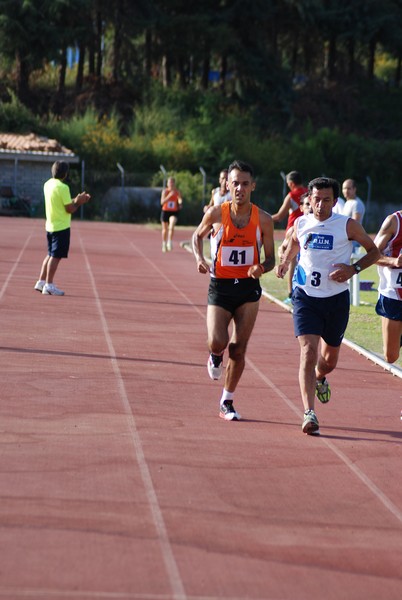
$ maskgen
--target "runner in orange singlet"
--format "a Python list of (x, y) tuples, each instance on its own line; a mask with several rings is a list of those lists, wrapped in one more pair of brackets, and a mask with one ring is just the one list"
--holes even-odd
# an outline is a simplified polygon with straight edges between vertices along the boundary
[[(197, 268), (200, 273), (210, 273), (211, 277), (208, 295), (207, 322), (209, 357), (207, 366), (210, 379), (218, 379), (222, 376), (224, 351), (228, 347), (228, 361), (226, 369), (224, 387), (220, 402), (220, 417), (226, 420), (239, 420), (240, 416), (233, 407), (233, 396), (245, 366), (246, 348), (256, 320), (261, 294), (259, 279), (264, 273), (272, 270), (275, 264), (275, 255), (273, 235), (273, 223), (270, 215), (251, 203), (251, 194), (255, 188), (252, 168), (247, 164), (236, 160), (229, 166), (228, 185), (232, 200), (208, 209), (192, 238), (193, 251), (197, 262)], [(212, 265), (208, 264), (204, 257), (203, 242), (213, 228), (213, 232), (210, 238)], [(265, 260), (260, 263), (260, 251), (264, 249)], [(229, 340), (229, 325), (233, 320), (233, 331)]]
[(175, 224), (177, 223), (179, 211), (182, 206), (182, 198), (180, 192), (176, 187), (174, 178), (170, 177), (167, 182), (167, 187), (162, 191), (161, 198), (161, 202), (162, 210), (161, 214), (162, 232), (162, 252), (171, 251), (173, 247), (172, 243)]

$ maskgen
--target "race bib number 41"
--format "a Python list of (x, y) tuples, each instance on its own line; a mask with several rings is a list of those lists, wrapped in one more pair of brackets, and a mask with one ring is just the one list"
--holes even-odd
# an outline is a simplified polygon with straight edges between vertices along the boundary
[(221, 262), (222, 266), (241, 267), (246, 265), (250, 265), (254, 264), (254, 247), (233, 247), (223, 246), (221, 253)]

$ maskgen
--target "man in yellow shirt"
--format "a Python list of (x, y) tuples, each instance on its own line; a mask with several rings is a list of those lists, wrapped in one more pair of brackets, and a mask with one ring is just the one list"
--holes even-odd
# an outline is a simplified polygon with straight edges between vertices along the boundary
[(64, 295), (64, 291), (60, 290), (54, 285), (53, 280), (61, 258), (67, 258), (70, 244), (70, 235), (71, 215), (83, 204), (90, 200), (90, 195), (84, 191), (71, 200), (70, 189), (64, 181), (67, 177), (69, 172), (69, 164), (64, 161), (56, 161), (52, 166), (51, 172), (53, 177), (44, 184), (45, 207), (48, 253), (43, 261), (39, 278), (33, 289), (47, 295)]

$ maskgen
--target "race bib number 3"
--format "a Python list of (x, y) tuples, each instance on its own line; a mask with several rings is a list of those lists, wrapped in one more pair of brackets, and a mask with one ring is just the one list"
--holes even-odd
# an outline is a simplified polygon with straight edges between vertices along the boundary
[(254, 264), (254, 247), (235, 247), (223, 246), (221, 253), (221, 262), (222, 266), (241, 267), (246, 265), (250, 265)]
[(297, 265), (294, 277), (295, 282), (303, 286), (307, 287), (318, 288), (323, 285), (325, 286), (329, 277), (329, 271), (325, 269), (320, 271), (315, 270), (311, 271), (306, 271), (301, 265)]

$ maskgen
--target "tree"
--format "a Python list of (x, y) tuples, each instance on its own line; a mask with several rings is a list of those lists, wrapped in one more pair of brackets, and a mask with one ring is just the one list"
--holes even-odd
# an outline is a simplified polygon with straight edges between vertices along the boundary
[(44, 58), (57, 48), (57, 34), (49, 18), (49, 9), (52, 3), (50, 0), (0, 0), (0, 51), (2, 55), (15, 62), (17, 94), (20, 100), (26, 102), (29, 96), (29, 78), (32, 70), (42, 66)]

